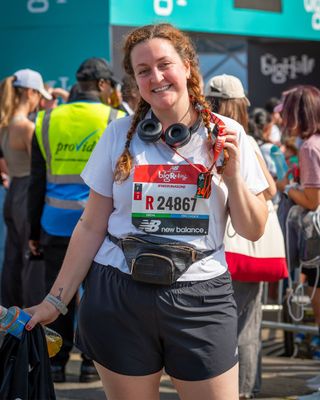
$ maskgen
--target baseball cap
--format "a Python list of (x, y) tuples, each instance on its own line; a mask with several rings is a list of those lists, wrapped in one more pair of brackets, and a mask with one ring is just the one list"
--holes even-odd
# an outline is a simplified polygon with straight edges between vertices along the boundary
[(13, 74), (17, 80), (13, 81), (13, 86), (18, 87), (33, 89), (38, 91), (45, 99), (50, 100), (52, 99), (52, 95), (45, 89), (42, 77), (39, 72), (29, 69), (23, 69), (17, 71)]
[(205, 86), (204, 92), (205, 96), (210, 96), (218, 98), (226, 99), (230, 99), (245, 98), (247, 102), (248, 106), (250, 106), (250, 103), (248, 99), (245, 94), (243, 86), (240, 80), (236, 77), (231, 75), (224, 74), (222, 75), (218, 75), (213, 77), (209, 80)]
[(282, 102), (280, 103), (274, 107), (273, 112), (276, 113), (281, 113), (283, 109), (283, 104)]
[(114, 78), (112, 70), (110, 66), (106, 60), (102, 58), (94, 57), (86, 60), (81, 64), (76, 73), (76, 79), (79, 81), (90, 81), (102, 79), (109, 80), (112, 85), (117, 85), (115, 84), (120, 83)]

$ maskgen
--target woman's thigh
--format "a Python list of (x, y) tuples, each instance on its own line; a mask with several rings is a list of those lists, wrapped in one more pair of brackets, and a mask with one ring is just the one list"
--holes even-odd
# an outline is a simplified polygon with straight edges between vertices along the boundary
[(238, 364), (237, 364), (227, 371), (213, 378), (199, 381), (185, 381), (174, 378), (171, 379), (178, 393), (181, 400), (192, 400), (196, 399), (217, 400), (239, 400), (238, 383)]
[(131, 376), (119, 374), (112, 371), (95, 362), (95, 365), (100, 377), (108, 400), (159, 400), (159, 391), (160, 379), (162, 374), (162, 370), (150, 375), (142, 376)]

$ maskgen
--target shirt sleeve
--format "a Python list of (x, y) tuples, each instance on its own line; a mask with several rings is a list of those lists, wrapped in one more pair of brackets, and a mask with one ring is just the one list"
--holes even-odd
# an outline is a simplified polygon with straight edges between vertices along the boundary
[(301, 184), (303, 188), (320, 188), (320, 153), (318, 149), (310, 143), (305, 142), (303, 146), (301, 147), (299, 155), (300, 175)]
[(96, 145), (86, 165), (81, 174), (81, 176), (84, 181), (91, 189), (100, 194), (107, 197), (113, 197), (113, 173), (112, 156), (111, 158), (113, 144), (110, 139), (113, 132), (113, 122), (107, 128)]
[(259, 146), (257, 142), (252, 136), (248, 135), (248, 139), (255, 152), (255, 153), (259, 154), (263, 159), (263, 156)]

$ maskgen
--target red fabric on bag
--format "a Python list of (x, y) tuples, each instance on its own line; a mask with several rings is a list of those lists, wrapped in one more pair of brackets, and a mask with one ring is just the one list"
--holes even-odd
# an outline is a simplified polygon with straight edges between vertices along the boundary
[(288, 277), (287, 263), (285, 258), (258, 258), (236, 253), (226, 252), (226, 259), (232, 279), (247, 282), (260, 282), (264, 281), (269, 282), (275, 282)]

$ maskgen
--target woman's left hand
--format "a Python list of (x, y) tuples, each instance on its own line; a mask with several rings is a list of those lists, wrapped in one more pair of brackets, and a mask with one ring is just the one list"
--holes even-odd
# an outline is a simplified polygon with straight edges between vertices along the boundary
[(230, 130), (226, 129), (226, 139), (224, 145), (224, 149), (226, 149), (228, 153), (229, 157), (228, 161), (226, 163), (223, 173), (223, 179), (227, 182), (237, 178), (240, 173), (240, 154), (237, 135), (237, 132)]

